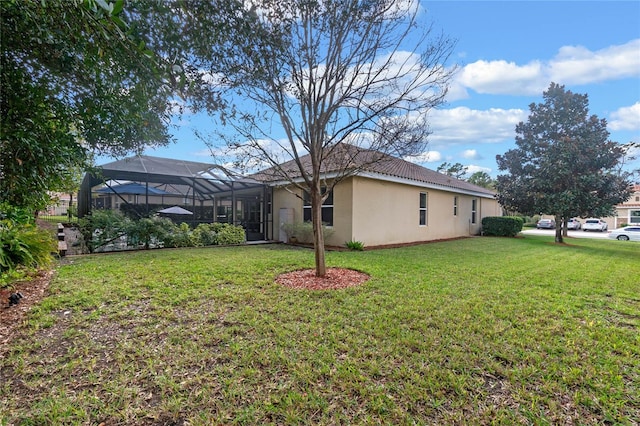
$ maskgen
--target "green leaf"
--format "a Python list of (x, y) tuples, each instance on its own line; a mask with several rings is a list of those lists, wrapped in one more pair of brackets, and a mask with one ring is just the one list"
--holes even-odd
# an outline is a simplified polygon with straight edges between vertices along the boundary
[(113, 5), (111, 4), (106, 3), (105, 0), (95, 0), (96, 3), (103, 9), (109, 12), (110, 14), (112, 11)]
[(113, 8), (112, 15), (119, 15), (122, 11), (124, 7), (124, 0), (117, 0)]

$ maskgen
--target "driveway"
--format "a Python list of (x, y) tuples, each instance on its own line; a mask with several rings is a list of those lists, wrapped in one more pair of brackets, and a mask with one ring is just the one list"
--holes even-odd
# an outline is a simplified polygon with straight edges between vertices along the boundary
[[(575, 238), (585, 238), (606, 239), (608, 236), (608, 232), (597, 232), (589, 231), (585, 232), (581, 230), (569, 230), (568, 233), (568, 237)], [(524, 235), (540, 235), (555, 236), (555, 230), (539, 229), (526, 229), (520, 232)]]

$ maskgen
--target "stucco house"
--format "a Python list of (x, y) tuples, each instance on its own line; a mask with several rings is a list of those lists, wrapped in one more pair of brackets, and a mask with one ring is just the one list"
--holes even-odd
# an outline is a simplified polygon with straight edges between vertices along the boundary
[[(342, 245), (348, 241), (359, 241), (369, 246), (410, 243), (477, 235), (481, 233), (481, 220), (487, 216), (502, 216), (502, 209), (496, 200), (494, 191), (453, 178), (399, 158), (385, 156), (381, 160), (360, 168), (351, 176), (338, 183), (323, 206), (323, 222), (333, 228), (333, 233), (327, 241), (327, 245)], [(265, 182), (273, 188), (272, 209), (275, 239), (286, 241), (287, 236), (281, 228), (284, 223), (311, 220), (310, 205), (303, 195), (303, 191), (287, 182), (279, 180), (272, 168), (251, 177)], [(329, 161), (321, 177), (330, 180), (335, 172)], [(279, 165), (282, 170), (294, 171), (296, 166), (294, 161)], [(309, 156), (301, 157), (301, 163), (307, 167), (310, 163)], [(350, 159), (357, 162), (357, 158)]]
[[(278, 177), (271, 168), (249, 177), (221, 177), (215, 165), (146, 156), (136, 156), (101, 166), (96, 174), (86, 174), (79, 196), (79, 216), (87, 214), (94, 208), (123, 208), (122, 204), (145, 205), (147, 211), (178, 204), (195, 214), (187, 220), (194, 225), (204, 222), (227, 222), (243, 226), (247, 231), (247, 240), (289, 240), (281, 224), (309, 221), (311, 217), (310, 203), (306, 201), (301, 189)], [(448, 176), (398, 158), (385, 156), (382, 160), (358, 169), (347, 178), (339, 182), (323, 206), (323, 221), (333, 229), (332, 237), (325, 242), (329, 245), (341, 246), (348, 241), (359, 241), (369, 246), (410, 243), (477, 235), (481, 232), (481, 221), (485, 216), (502, 216), (502, 209), (497, 202), (493, 191)], [(322, 179), (335, 179), (337, 162), (326, 161)], [(173, 188), (187, 188), (180, 197), (182, 202), (177, 204)], [(124, 186), (104, 186), (107, 180), (129, 182)], [(292, 171), (297, 169), (292, 161), (280, 165), (281, 169)], [(309, 164), (309, 155), (301, 159), (303, 164)], [(359, 157), (355, 156), (346, 159), (357, 162)]]
[(640, 225), (640, 184), (634, 184), (632, 188), (632, 193), (630, 198), (623, 203), (619, 204), (615, 207), (616, 211), (614, 216), (605, 219), (609, 225), (609, 229), (614, 229), (620, 227), (624, 224), (635, 225)]

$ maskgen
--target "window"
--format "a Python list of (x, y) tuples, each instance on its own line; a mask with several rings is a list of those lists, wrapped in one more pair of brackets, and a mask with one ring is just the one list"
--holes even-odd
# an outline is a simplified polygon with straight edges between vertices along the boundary
[(640, 210), (634, 210), (630, 211), (629, 223), (632, 224), (640, 224)]
[(423, 226), (427, 225), (427, 193), (422, 193), (421, 191), (419, 201), (419, 226)]
[(458, 197), (456, 196), (454, 196), (453, 209), (453, 215), (456, 216), (457, 216), (458, 212)]
[[(332, 191), (324, 202), (322, 206), (322, 210), (321, 214), (322, 218), (322, 223), (328, 226), (333, 226), (333, 194)], [(306, 192), (304, 192), (303, 219), (303, 221), (308, 222), (312, 222), (312, 211), (311, 200), (310, 195)], [(324, 192), (327, 188), (322, 188), (321, 191)]]
[(476, 223), (477, 217), (477, 199), (472, 199), (471, 210), (471, 223), (474, 224)]

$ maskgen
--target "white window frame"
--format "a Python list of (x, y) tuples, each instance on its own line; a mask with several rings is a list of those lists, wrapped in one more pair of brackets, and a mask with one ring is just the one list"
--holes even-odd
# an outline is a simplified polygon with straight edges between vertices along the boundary
[[(428, 222), (428, 193), (426, 192), (420, 192), (419, 195), (419, 226), (427, 226)], [(424, 208), (422, 202), (423, 200), (423, 195), (424, 197)]]
[[(322, 212), (322, 217), (324, 218), (326, 212), (331, 208), (331, 217), (330, 221), (324, 222), (325, 226), (329, 228), (333, 227), (334, 221), (334, 207), (333, 190), (331, 193), (323, 203), (321, 207)], [(312, 209), (310, 196), (307, 192), (303, 192), (303, 221), (305, 217), (312, 218)], [(327, 189), (323, 187), (321, 189), (323, 192)]]
[(477, 198), (473, 198), (471, 201), (471, 222), (472, 224), (476, 224), (477, 222)]

